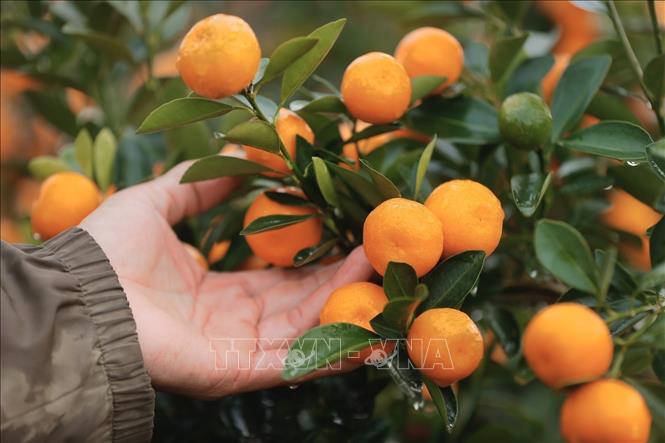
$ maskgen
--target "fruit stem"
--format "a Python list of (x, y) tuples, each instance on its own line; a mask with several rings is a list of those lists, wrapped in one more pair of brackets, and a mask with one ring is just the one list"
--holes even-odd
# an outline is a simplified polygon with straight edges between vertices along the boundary
[(249, 91), (250, 90), (247, 89), (243, 90), (242, 95), (248, 100), (254, 111), (257, 116), (258, 117), (262, 120), (266, 122), (271, 123), (266, 117), (261, 110), (256, 101), (254, 93)]
[(658, 99), (652, 97), (643, 79), (643, 72), (640, 64), (628, 38), (615, 5), (614, 0), (607, 0), (606, 3), (610, 18), (617, 33), (621, 41), (630, 64), (632, 70), (637, 78), (641, 88), (645, 95), (649, 100), (652, 110), (656, 116), (661, 134), (665, 134), (665, 121), (660, 113)]

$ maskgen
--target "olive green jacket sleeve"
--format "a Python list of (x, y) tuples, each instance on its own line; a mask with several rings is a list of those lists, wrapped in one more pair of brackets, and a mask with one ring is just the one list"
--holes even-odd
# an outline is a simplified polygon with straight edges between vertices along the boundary
[(81, 229), (71, 229), (40, 246), (1, 244), (1, 441), (6, 442), (86, 441), (105, 442), (145, 442), (151, 439), (154, 404), (154, 392), (143, 363), (134, 321), (125, 294), (107, 258), (91, 236)]

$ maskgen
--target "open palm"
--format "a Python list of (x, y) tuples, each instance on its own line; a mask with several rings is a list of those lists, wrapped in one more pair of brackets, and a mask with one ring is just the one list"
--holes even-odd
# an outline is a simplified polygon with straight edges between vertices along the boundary
[(81, 227), (90, 233), (107, 255), (125, 291), (135, 319), (145, 364), (155, 386), (200, 397), (214, 397), (281, 384), (280, 372), (287, 349), (283, 339), (293, 339), (317, 323), (320, 310), (331, 291), (344, 284), (367, 279), (371, 274), (371, 268), (361, 250), (356, 250), (343, 262), (325, 266), (311, 266), (298, 270), (269, 269), (265, 270), (221, 273), (204, 271), (187, 252), (170, 227), (185, 216), (202, 212), (222, 200), (233, 187), (232, 180), (224, 179), (183, 185), (178, 182), (188, 164), (181, 164), (163, 177), (118, 193), (109, 199), (81, 223)]

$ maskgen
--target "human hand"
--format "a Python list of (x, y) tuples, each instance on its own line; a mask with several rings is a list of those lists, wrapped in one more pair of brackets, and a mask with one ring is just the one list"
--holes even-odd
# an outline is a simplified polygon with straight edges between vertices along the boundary
[[(132, 309), (145, 365), (155, 385), (163, 389), (205, 398), (212, 398), (234, 393), (265, 388), (283, 383), (280, 374), (287, 348), (281, 339), (295, 338), (318, 323), (319, 312), (331, 292), (342, 284), (369, 279), (372, 270), (362, 250), (358, 249), (342, 262), (325, 266), (310, 266), (297, 270), (273, 269), (237, 272), (207, 272), (197, 264), (171, 229), (171, 225), (185, 217), (205, 211), (223, 199), (233, 187), (233, 180), (227, 178), (191, 184), (180, 184), (179, 180), (189, 164), (180, 164), (164, 176), (115, 194), (80, 224), (99, 244), (116, 272)], [(231, 348), (233, 342), (235, 352), (228, 354), (226, 369), (216, 369), (215, 361)]]

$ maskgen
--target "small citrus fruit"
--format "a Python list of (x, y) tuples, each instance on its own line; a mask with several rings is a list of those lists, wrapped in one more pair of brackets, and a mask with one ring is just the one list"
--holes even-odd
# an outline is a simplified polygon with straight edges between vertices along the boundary
[[(320, 325), (342, 322), (352, 324), (374, 332), (370, 324), (370, 320), (381, 313), (388, 300), (382, 288), (375, 284), (367, 282), (354, 282), (339, 288), (330, 295), (320, 314)], [(359, 351), (357, 356), (351, 355), (346, 358), (351, 361), (363, 362), (375, 351), (381, 351), (380, 357), (384, 358), (394, 350), (395, 343), (391, 341), (379, 341), (368, 346)]]
[(224, 240), (214, 244), (211, 248), (208, 255), (208, 263), (213, 264), (218, 262), (222, 260), (226, 255), (229, 249), (231, 242), (230, 240)]
[(250, 84), (258, 69), (261, 56), (261, 50), (255, 34), (249, 25), (239, 17), (223, 14), (215, 14), (196, 23), (185, 36), (179, 48), (176, 66), (185, 84), (196, 93), (204, 97), (215, 99), (226, 97), (237, 93)]
[(470, 375), (478, 366), (483, 357), (484, 349), (483, 340), (480, 330), (467, 314), (457, 309), (445, 308), (429, 309), (416, 317), (408, 331), (407, 340), (407, 351), (412, 362), (423, 374), (441, 386), (447, 386)]
[(483, 250), (488, 256), (495, 250), (499, 243), (501, 238), (504, 213), (500, 202), (490, 189), (475, 181), (458, 179), (449, 181), (438, 186), (430, 195), (425, 202), (425, 206), (433, 212), (441, 222), (443, 227), (444, 247), (444, 256), (448, 257), (469, 250)]
[(626, 383), (616, 379), (603, 379), (582, 385), (568, 395), (562, 406), (560, 420), (561, 434), (567, 443), (646, 443), (649, 439), (650, 428), (652, 419), (650, 412), (644, 399), (638, 391)]
[(74, 172), (61, 172), (52, 175), (42, 183), (38, 197), (32, 208), (31, 215), (32, 229), (43, 240), (49, 239), (63, 231), (77, 225), (88, 215), (98, 207), (102, 200), (99, 189), (89, 178)]
[(549, 141), (552, 124), (552, 117), (549, 108), (542, 98), (535, 94), (527, 92), (522, 92), (510, 96), (504, 100), (501, 106), (499, 116), (499, 125), (501, 134), (506, 141), (517, 148), (525, 150), (532, 150), (542, 148)]
[(613, 354), (613, 342), (608, 327), (601, 317), (585, 305), (567, 302), (554, 304), (543, 309), (534, 316), (528, 324), (523, 335), (523, 353), (528, 364), (538, 378), (546, 385), (557, 388), (567, 385), (591, 380), (602, 376), (609, 368)]
[(440, 259), (444, 242), (444, 235), (440, 222), (433, 213), (420, 203), (402, 198), (394, 198), (385, 201), (376, 207), (366, 218), (363, 229), (363, 246), (368, 259), (372, 266), (380, 275), (384, 274), (387, 266), (391, 261), (396, 262), (406, 263), (413, 267), (418, 276), (422, 276), (431, 270)]
[(433, 93), (439, 93), (449, 86), (457, 81), (462, 71), (464, 60), (464, 55), (462, 47), (455, 37), (442, 29), (431, 27), (421, 27), (410, 32), (403, 37), (396, 48), (395, 57), (404, 67), (411, 78), (422, 76), (438, 76), (447, 79)]
[[(246, 239), (254, 254), (260, 258), (274, 265), (284, 267), (291, 266), (296, 253), (305, 248), (315, 246), (320, 242), (322, 234), (322, 223), (319, 218), (313, 217), (302, 221), (298, 223), (277, 229), (246, 235)], [(259, 218), (272, 215), (316, 215), (315, 208), (304, 206), (291, 206), (276, 202), (267, 197), (265, 193), (261, 193), (252, 203), (245, 214), (244, 223), (244, 228), (248, 227), (250, 223)], [(303, 195), (294, 189), (282, 188), (273, 191), (286, 192), (298, 195)]]
[(382, 124), (391, 122), (400, 118), (408, 108), (411, 96), (411, 85), (410, 80), (403, 66), (388, 54), (377, 52), (372, 52), (356, 58), (346, 69), (342, 79), (341, 90), (344, 102), (352, 115), (357, 118), (373, 124)]
[[(310, 127), (302, 118), (292, 111), (282, 108), (279, 113), (275, 123), (276, 130), (279, 137), (286, 150), (291, 158), (295, 160), (296, 150), (296, 135), (306, 139), (310, 144), (314, 143), (314, 134)], [(289, 169), (284, 159), (280, 154), (275, 154), (261, 149), (245, 146), (244, 147), (248, 160), (261, 164), (279, 172), (277, 173), (269, 172), (264, 175), (271, 176), (277, 176), (288, 173)]]

